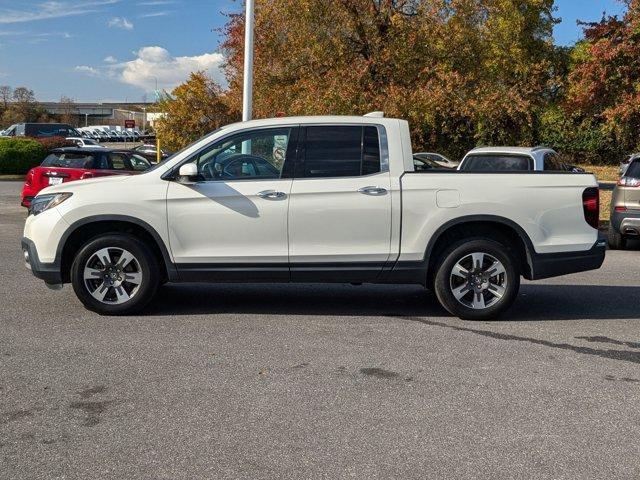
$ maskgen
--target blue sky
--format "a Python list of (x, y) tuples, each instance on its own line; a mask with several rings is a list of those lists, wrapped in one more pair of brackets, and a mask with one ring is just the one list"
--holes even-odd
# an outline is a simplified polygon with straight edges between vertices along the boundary
[[(218, 29), (226, 23), (225, 13), (240, 11), (243, 5), (239, 0), (0, 0), (0, 84), (31, 87), (39, 100), (58, 100), (62, 94), (80, 101), (142, 101), (144, 94), (151, 100), (157, 82), (159, 87), (169, 90), (185, 79), (190, 70), (207, 70), (219, 76), (218, 67), (223, 58), (218, 52), (220, 37)], [(571, 44), (580, 38), (581, 30), (576, 24), (577, 19), (588, 21), (599, 19), (604, 11), (610, 14), (620, 14), (624, 10), (618, 0), (556, 0), (557, 16), (563, 20), (554, 33), (559, 44)]]

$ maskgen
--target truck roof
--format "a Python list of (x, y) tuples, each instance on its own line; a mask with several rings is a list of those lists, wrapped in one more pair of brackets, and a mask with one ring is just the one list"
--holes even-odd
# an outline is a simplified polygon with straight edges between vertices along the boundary
[(395, 120), (387, 117), (361, 116), (351, 116), (329, 115), (327, 116), (301, 116), (281, 117), (251, 120), (244, 122), (238, 122), (227, 125), (221, 128), (226, 128), (242, 124), (248, 127), (254, 127), (280, 125), (288, 125), (292, 123), (308, 124), (317, 123), (334, 123), (338, 124), (343, 123), (370, 124), (378, 124), (382, 121)]
[(467, 154), (484, 153), (495, 153), (518, 154), (526, 154), (530, 155), (535, 152), (546, 150), (551, 150), (550, 148), (546, 147), (539, 146), (535, 147), (520, 147), (500, 146), (498, 147), (479, 147), (471, 150)]

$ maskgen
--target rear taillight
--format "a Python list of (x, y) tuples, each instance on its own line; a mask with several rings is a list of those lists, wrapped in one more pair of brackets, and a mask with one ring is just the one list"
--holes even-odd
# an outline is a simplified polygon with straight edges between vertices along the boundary
[(629, 187), (640, 187), (640, 179), (636, 178), (628, 177), (622, 177), (617, 183), (618, 186)]
[(33, 184), (33, 180), (35, 172), (34, 173), (34, 169), (30, 169), (25, 177), (25, 184), (30, 186), (31, 185)]
[(615, 212), (617, 212), (622, 213), (627, 211), (627, 208), (623, 206), (618, 206), (614, 207)]
[(599, 217), (600, 209), (599, 192), (599, 188), (586, 188), (582, 195), (584, 215), (586, 222), (595, 229), (598, 229), (599, 225)]

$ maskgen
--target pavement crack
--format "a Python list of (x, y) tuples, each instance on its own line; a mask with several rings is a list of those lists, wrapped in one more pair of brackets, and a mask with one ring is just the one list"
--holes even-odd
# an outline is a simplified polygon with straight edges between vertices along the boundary
[(617, 350), (611, 349), (600, 349), (573, 345), (566, 343), (560, 343), (528, 337), (521, 336), (452, 325), (442, 322), (433, 321), (418, 317), (404, 316), (398, 316), (397, 318), (419, 322), (427, 325), (440, 327), (456, 331), (472, 333), (478, 335), (498, 340), (507, 341), (523, 342), (558, 349), (572, 351), (576, 353), (587, 355), (596, 356), (601, 358), (632, 363), (636, 364), (640, 364), (640, 351)]

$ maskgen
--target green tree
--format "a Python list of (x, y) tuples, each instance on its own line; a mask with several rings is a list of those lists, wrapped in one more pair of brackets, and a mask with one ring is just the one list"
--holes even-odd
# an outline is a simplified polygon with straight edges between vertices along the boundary
[(625, 0), (627, 10), (623, 18), (607, 17), (598, 22), (585, 24), (585, 39), (576, 46), (572, 58), (574, 66), (569, 76), (566, 110), (583, 121), (591, 120), (609, 144), (607, 150), (610, 155), (619, 155), (624, 151), (629, 152), (640, 148), (640, 138), (638, 134), (640, 130), (640, 0)]

